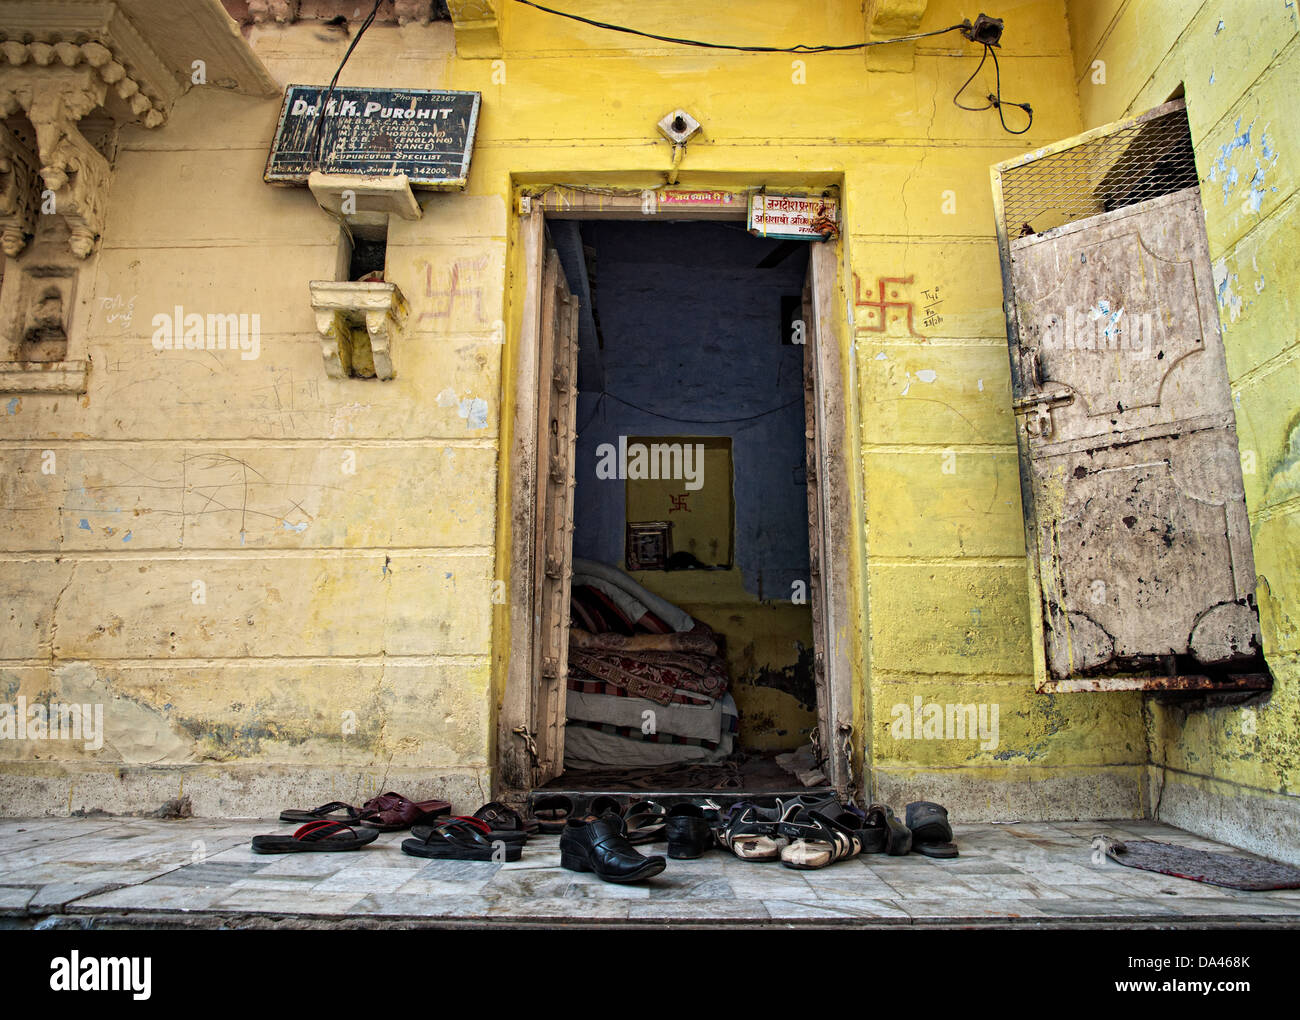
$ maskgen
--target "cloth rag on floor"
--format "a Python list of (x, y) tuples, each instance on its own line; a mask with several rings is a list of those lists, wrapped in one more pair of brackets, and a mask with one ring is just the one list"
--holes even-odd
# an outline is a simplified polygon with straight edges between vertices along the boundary
[(1121, 841), (1098, 837), (1109, 859), (1125, 866), (1233, 889), (1256, 891), (1300, 888), (1300, 869), (1244, 852), (1228, 853), (1207, 851), (1157, 841), (1135, 840)]

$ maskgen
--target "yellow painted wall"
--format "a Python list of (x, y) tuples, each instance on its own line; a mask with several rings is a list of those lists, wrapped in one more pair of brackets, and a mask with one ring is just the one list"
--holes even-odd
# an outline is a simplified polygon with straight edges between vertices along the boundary
[[(1241, 705), (1189, 710), (1158, 703), (1149, 706), (1153, 794), (1165, 819), (1239, 843), (1294, 858), (1300, 791), (1300, 469), (1300, 268), (1296, 240), (1300, 227), (1300, 200), (1297, 191), (1300, 120), (1294, 109), (1300, 80), (1300, 25), (1295, 4), (1279, 0), (1242, 0), (1233, 4), (1173, 0), (1069, 0), (1076, 76), (1085, 128), (1157, 105), (1183, 86), (1197, 159), (1240, 443), (1254, 551), (1265, 653), (1276, 683), (1270, 696)], [(1270, 844), (1280, 830), (1290, 834), (1280, 845)]]
[[(1003, 133), (994, 114), (959, 111), (951, 97), (978, 63), (978, 49), (953, 35), (918, 43), (913, 68), (888, 71), (859, 54), (734, 54), (634, 41), (512, 5), (505, 11), (501, 60), (458, 58), (451, 25), (372, 28), (343, 72), (343, 84), (481, 90), (484, 103), (468, 191), (427, 200), (421, 222), (393, 222), (387, 273), (412, 304), (392, 383), (326, 379), (307, 297), (307, 280), (333, 277), (337, 231), (304, 189), (271, 189), (260, 180), (280, 104), (199, 88), (180, 98), (166, 127), (123, 131), (90, 302), (91, 389), (85, 398), (22, 397), (0, 420), (6, 498), (0, 587), (13, 611), (0, 621), (0, 696), (89, 689), (119, 705), (109, 750), (87, 754), (45, 744), (1, 747), (3, 806), (30, 811), (150, 805), (185, 784), (202, 813), (249, 813), (383, 788), (450, 793), (460, 810), (487, 799), (495, 753), (492, 724), (508, 657), (504, 607), (490, 604), (490, 581), (509, 578), (508, 474), (504, 465), (524, 283), (512, 197), (520, 185), (662, 187), (671, 152), (653, 124), (679, 105), (704, 124), (681, 166), (682, 187), (840, 183), (845, 217), (835, 336), (850, 387), (846, 447), (860, 492), (847, 557), (855, 585), (855, 772), (875, 799), (940, 799), (961, 819), (1132, 816), (1145, 812), (1149, 730), (1140, 697), (1034, 694), (1016, 450), (988, 166), (1133, 107), (1142, 84), (1114, 110), (1084, 96), (1063, 1), (1006, 0), (1002, 70), (1006, 98), (1033, 102), (1034, 130), (1020, 137)], [(774, 44), (860, 40), (864, 24), (857, 0), (684, 7), (661, 0), (600, 0), (583, 8), (591, 17), (708, 39)], [(179, 303), (204, 311), (261, 311), (264, 352), (257, 362), (151, 349), (149, 316)], [(279, 82), (328, 82), (348, 40), (314, 23), (252, 29), (249, 42)], [(906, 736), (893, 724), (920, 699), (924, 705), (997, 706), (997, 741)], [(1280, 537), (1258, 552), (1262, 575), (1280, 576), (1288, 516), (1262, 514), (1263, 484), (1286, 458), (1286, 434), (1263, 405), (1249, 434), (1261, 453), (1251, 513)], [(1215, 257), (1230, 258), (1256, 316), (1281, 286), (1255, 296), (1245, 229), (1223, 227)], [(1279, 349), (1252, 355), (1279, 370), (1234, 369), (1244, 404), (1285, 390)], [(943, 28), (973, 13), (956, 0), (931, 0), (921, 29)], [(486, 401), (487, 427), (473, 429), (459, 402)], [(57, 484), (38, 474), (44, 448), (60, 453)], [(1271, 649), (1294, 648), (1294, 630), (1273, 622)], [(206, 604), (191, 602), (193, 580), (206, 581)], [(1265, 198), (1265, 210), (1280, 209), (1286, 189)], [(1079, 3), (1080, 25), (1103, 18)]]

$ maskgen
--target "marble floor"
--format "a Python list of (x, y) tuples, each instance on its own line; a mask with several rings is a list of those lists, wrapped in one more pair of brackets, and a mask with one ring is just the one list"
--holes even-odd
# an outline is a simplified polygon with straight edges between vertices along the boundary
[(0, 819), (0, 927), (395, 927), (502, 924), (653, 926), (667, 924), (737, 924), (743, 926), (1116, 926), (1202, 927), (1226, 925), (1300, 926), (1300, 891), (1241, 892), (1126, 868), (1094, 854), (1093, 835), (1161, 840), (1206, 849), (1230, 849), (1160, 823), (1141, 821), (984, 824), (955, 826), (960, 858), (939, 862), (914, 854), (899, 858), (873, 855), (841, 862), (822, 871), (800, 872), (775, 863), (742, 862), (717, 849), (694, 861), (670, 861), (664, 873), (642, 885), (618, 885), (559, 868), (558, 837), (535, 837), (518, 862), (504, 864), (423, 860), (399, 851), (404, 834), (385, 834), (360, 852), (263, 856), (249, 850), (253, 834), (292, 830), (276, 822), (193, 819), (178, 821), (107, 817), (95, 819)]

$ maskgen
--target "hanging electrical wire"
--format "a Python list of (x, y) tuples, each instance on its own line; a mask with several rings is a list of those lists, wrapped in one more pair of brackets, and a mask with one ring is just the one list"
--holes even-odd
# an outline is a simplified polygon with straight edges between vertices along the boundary
[[(853, 51), (881, 45), (918, 40), (958, 31), (968, 40), (983, 44), (984, 50), (979, 66), (954, 97), (953, 101), (959, 108), (974, 112), (996, 108), (1004, 131), (1013, 134), (1024, 134), (1032, 127), (1033, 113), (1030, 104), (1003, 100), (1001, 94), (1000, 67), (994, 47), (998, 45), (1003, 26), (1002, 20), (981, 13), (973, 23), (968, 19), (941, 29), (890, 38), (849, 44), (823, 45), (798, 44), (787, 47), (716, 43), (657, 34), (600, 21), (552, 8), (532, 0), (515, 1), (548, 14), (605, 30), (668, 43), (702, 48), (755, 53), (820, 53)], [(992, 54), (996, 76), (996, 92), (989, 95), (987, 104), (977, 108), (959, 103), (959, 98)], [(1028, 115), (1028, 122), (1023, 129), (1015, 130), (1006, 125), (1003, 106), (1016, 106)]]
[(316, 120), (313, 140), (311, 165), (313, 169), (319, 169), (323, 134), (322, 126), (328, 105), (343, 69), (361, 38), (374, 21), (383, 0), (375, 0), (374, 6), (353, 37), (325, 93), (321, 98)]
[(971, 27), (969, 20), (941, 29), (887, 39), (840, 45), (818, 45), (798, 44), (792, 47), (761, 46), (714, 43), (655, 34), (591, 19), (545, 6), (532, 0), (515, 0), (520, 3), (552, 15), (606, 30), (674, 44), (706, 48), (745, 52), (774, 53), (809, 53), (851, 51), (870, 47), (931, 37)]
[[(1001, 99), (1000, 67), (994, 45), (985, 42), (981, 60), (972, 74), (953, 97), (953, 102), (958, 108), (969, 111), (978, 112), (994, 108), (998, 111), (999, 118), (1003, 129), (1009, 133), (1017, 135), (1026, 133), (1033, 125), (1033, 111), (1030, 103), (1020, 103)], [(995, 71), (995, 82), (996, 92), (988, 95), (986, 104), (982, 106), (969, 106), (959, 101), (962, 94), (979, 73), (991, 55)], [(1027, 114), (1028, 120), (1024, 128), (1015, 131), (1008, 126), (1002, 111), (1004, 106), (1012, 106), (1020, 108)]]
[(744, 423), (774, 414), (803, 402), (802, 395), (784, 404), (745, 417), (714, 419), (696, 419), (684, 418), (677, 415), (666, 415), (640, 406), (603, 390), (599, 395), (587, 420), (578, 430), (579, 434), (587, 428), (595, 417), (605, 399), (609, 399), (653, 417), (689, 424), (712, 425)]

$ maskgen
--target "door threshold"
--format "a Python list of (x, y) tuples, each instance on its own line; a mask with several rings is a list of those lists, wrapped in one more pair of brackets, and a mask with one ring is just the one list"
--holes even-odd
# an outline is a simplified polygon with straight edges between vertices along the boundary
[(613, 797), (628, 801), (651, 800), (670, 808), (676, 804), (711, 800), (721, 808), (726, 808), (737, 802), (799, 796), (820, 796), (829, 798), (837, 794), (832, 786), (748, 791), (744, 790), (638, 790), (533, 789), (527, 797), (528, 815), (532, 814), (535, 803), (540, 798), (567, 797), (578, 807), (583, 807), (596, 797)]

